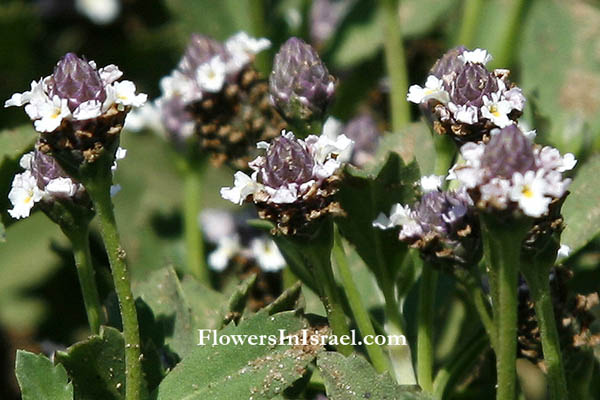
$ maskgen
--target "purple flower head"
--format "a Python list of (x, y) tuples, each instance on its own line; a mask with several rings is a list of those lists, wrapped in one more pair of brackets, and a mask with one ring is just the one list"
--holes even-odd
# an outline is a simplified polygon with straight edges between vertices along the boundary
[(514, 125), (503, 128), (499, 134), (494, 135), (484, 150), (481, 160), (482, 167), (486, 169), (488, 173), (492, 177), (498, 177), (510, 179), (516, 171), (522, 174), (528, 171), (536, 169), (533, 147), (533, 143), (523, 134), (519, 128)]
[(451, 86), (450, 95), (450, 100), (458, 106), (473, 106), (478, 108), (484, 105), (483, 99), (484, 95), (491, 99), (491, 94), (498, 91), (498, 81), (496, 76), (488, 70), (484, 65), (477, 63), (472, 63), (468, 62), (463, 64), (463, 66), (457, 70), (457, 75)]
[(326, 66), (321, 60), (313, 47), (296, 37), (292, 37), (282, 45), (274, 60), (274, 67), (269, 78), (271, 101), (285, 117), (291, 120), (316, 120), (323, 119), (327, 108), (333, 99), (335, 88), (335, 78), (329, 74)]
[(353, 0), (314, 0), (310, 10), (310, 36), (312, 43), (318, 46), (328, 41), (331, 36), (335, 31), (342, 19), (352, 6)]
[(73, 53), (67, 53), (57, 64), (51, 77), (49, 84), (49, 97), (57, 96), (63, 99), (67, 99), (69, 108), (73, 112), (81, 104), (88, 101), (97, 101), (101, 103), (106, 99), (105, 83), (102, 80), (97, 70), (89, 62)]
[(68, 178), (73, 180), (60, 166), (54, 157), (43, 153), (35, 149), (31, 163), (31, 172), (35, 179), (40, 190), (44, 190), (51, 181), (60, 178)]
[(376, 122), (370, 114), (365, 113), (358, 116), (349, 121), (344, 128), (344, 134), (349, 138), (354, 141), (354, 145), (352, 157), (352, 163), (355, 165), (360, 166), (372, 159), (376, 152), (381, 134)]
[(314, 160), (312, 156), (308, 151), (304, 143), (288, 138), (284, 136), (280, 136), (273, 141), (267, 152), (265, 166), (262, 171), (263, 183), (271, 187), (276, 188), (289, 184), (294, 183), (301, 185), (311, 180), (313, 176)]

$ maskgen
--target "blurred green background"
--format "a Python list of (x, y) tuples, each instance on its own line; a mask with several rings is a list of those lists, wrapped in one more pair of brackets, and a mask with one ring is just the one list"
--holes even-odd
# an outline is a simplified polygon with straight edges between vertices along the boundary
[[(403, 31), (410, 84), (423, 82), (432, 63), (449, 48), (458, 44), (489, 49), (491, 53), (508, 51), (510, 64), (495, 67), (510, 67), (512, 80), (522, 87), (528, 99), (524, 121), (539, 132), (537, 140), (576, 154), (589, 180), (597, 182), (596, 170), (600, 167), (600, 7), (599, 1), (524, 0), (512, 37), (503, 33), (510, 15), (512, 0), (401, 0), (397, 27)], [(240, 30), (269, 38), (274, 46), (259, 62), (263, 73), (268, 71), (272, 57), (281, 43), (294, 34), (311, 41), (311, 0), (116, 0), (121, 8), (113, 21), (98, 25), (78, 10), (74, 0), (2, 0), (0, 7), (0, 100), (5, 101), (15, 92), (27, 90), (31, 81), (50, 74), (57, 60), (70, 50), (96, 61), (99, 66), (114, 63), (152, 100), (160, 94), (158, 83), (178, 62), (190, 33), (197, 32), (223, 39)], [(0, 111), (0, 214), (7, 231), (0, 230), (0, 333), (0, 399), (13, 399), (17, 394), (12, 372), (15, 348), (43, 351), (56, 344), (68, 345), (86, 335), (85, 316), (69, 246), (62, 234), (41, 212), (17, 223), (5, 212), (10, 206), (7, 197), (20, 155), (32, 145), (36, 137), (22, 108), (10, 108)], [(172, 264), (182, 269), (181, 181), (174, 164), (173, 151), (161, 135), (153, 131), (123, 132), (121, 145), (129, 150), (127, 158), (120, 162), (115, 181), (124, 188), (114, 199), (123, 242), (134, 277), (143, 277), (148, 271)], [(341, 80), (332, 114), (344, 122), (366, 107), (376, 112), (385, 125), (388, 114), (384, 81), (382, 15), (375, 0), (343, 1), (345, 8), (330, 37), (316, 44), (332, 74)], [(600, 193), (580, 181), (577, 196), (566, 201), (565, 212), (568, 224), (578, 224), (580, 230), (567, 225), (564, 241), (578, 251), (567, 264), (577, 272), (571, 284), (578, 292), (587, 293), (600, 288), (599, 243), (593, 239), (600, 228)], [(424, 173), (430, 172), (431, 146), (425, 126), (418, 122), (407, 128), (403, 140), (389, 145), (409, 159), (416, 154)], [(204, 206), (229, 207), (218, 195), (218, 188), (231, 182), (232, 171), (224, 169), (210, 173), (205, 186)], [(92, 235), (92, 246), (104, 296), (110, 289), (109, 273), (98, 235)], [(415, 122), (419, 117), (417, 107), (412, 110)], [(581, 201), (593, 206), (580, 208)]]

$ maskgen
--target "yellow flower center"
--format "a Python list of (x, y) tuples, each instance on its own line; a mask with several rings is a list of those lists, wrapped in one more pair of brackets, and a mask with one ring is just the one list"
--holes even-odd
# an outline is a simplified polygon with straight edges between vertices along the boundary
[(490, 109), (490, 113), (496, 117), (500, 117), (500, 114), (496, 105), (494, 104), (495, 105), (491, 105), (489, 111)]
[(534, 193), (528, 185), (524, 185), (522, 191), (523, 196), (527, 197), (528, 198), (532, 198), (534, 195)]

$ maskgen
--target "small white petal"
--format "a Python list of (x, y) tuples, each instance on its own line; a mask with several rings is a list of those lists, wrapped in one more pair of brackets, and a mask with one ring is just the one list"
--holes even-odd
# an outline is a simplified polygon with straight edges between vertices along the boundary
[(119, 0), (75, 0), (75, 6), (77, 11), (89, 18), (93, 23), (100, 25), (108, 24), (115, 20), (119, 13), (121, 8)]
[(116, 65), (110, 64), (98, 70), (99, 75), (105, 86), (111, 84), (119, 79), (124, 74)]
[(95, 118), (102, 114), (102, 105), (99, 101), (95, 100), (91, 100), (80, 104), (75, 110), (73, 114), (74, 119), (79, 120), (85, 120)]
[(227, 236), (222, 238), (217, 245), (217, 248), (213, 252), (209, 254), (208, 259), (208, 263), (211, 269), (218, 271), (222, 271), (226, 268), (230, 261), (236, 254), (240, 252), (241, 248), (239, 239), (240, 238), (236, 235), (232, 237)]
[(256, 238), (251, 241), (250, 247), (253, 257), (254, 257), (262, 270), (268, 272), (275, 272), (281, 270), (286, 264), (285, 260), (273, 240), (264, 238)]
[(463, 61), (463, 62), (478, 63), (485, 65), (492, 60), (492, 56), (484, 49), (478, 48), (472, 51), (466, 51), (457, 57)]
[(556, 261), (558, 262), (564, 259), (568, 258), (571, 252), (571, 248), (567, 245), (563, 244), (561, 244), (559, 249), (558, 249)]
[(199, 66), (196, 72), (197, 83), (201, 89), (207, 92), (216, 93), (220, 91), (225, 83), (226, 75), (226, 66), (219, 56), (215, 56), (209, 61)]
[(114, 103), (115, 103), (121, 106), (126, 106), (141, 107), (145, 103), (147, 99), (147, 95), (142, 93), (136, 95), (136, 88), (134, 83), (125, 79), (124, 81), (116, 82), (109, 86), (114, 90)]
[(43, 192), (38, 188), (36, 180), (32, 175), (30, 171), (26, 171), (15, 176), (12, 183), (12, 187), (8, 197), (13, 207), (13, 208), (7, 212), (14, 218), (18, 219), (28, 217), (35, 203), (41, 200), (43, 196)]
[(79, 185), (75, 183), (69, 178), (64, 177), (60, 177), (52, 180), (46, 185), (45, 190), (50, 197), (72, 197), (77, 193), (79, 189)]
[(437, 190), (441, 189), (443, 180), (444, 180), (444, 176), (434, 175), (425, 176), (421, 177), (420, 182), (420, 186), (423, 192), (426, 193)]
[(247, 197), (251, 194), (255, 193), (260, 187), (258, 183), (246, 174), (240, 171), (237, 171), (234, 176), (234, 186), (221, 188), (220, 193), (223, 198), (237, 204), (241, 205)]

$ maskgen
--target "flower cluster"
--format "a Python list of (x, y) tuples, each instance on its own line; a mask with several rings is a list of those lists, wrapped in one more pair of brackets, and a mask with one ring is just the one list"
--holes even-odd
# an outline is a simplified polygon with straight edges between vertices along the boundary
[(310, 135), (305, 140), (297, 139), (292, 132), (284, 132), (270, 143), (262, 142), (257, 144), (257, 148), (266, 150), (266, 155), (258, 157), (248, 165), (253, 171), (251, 177), (240, 171), (236, 172), (233, 187), (220, 189), (222, 197), (239, 205), (246, 201), (254, 202), (258, 209), (259, 217), (274, 222), (276, 231), (285, 234), (294, 234), (308, 223), (321, 217), (328, 213), (340, 213), (339, 204), (333, 201), (332, 196), (337, 190), (336, 183), (340, 178), (336, 174), (342, 163), (336, 158), (352, 146), (352, 141), (343, 135), (338, 136), (335, 141), (327, 137)]
[(434, 129), (438, 134), (449, 134), (458, 143), (487, 140), (495, 128), (503, 128), (515, 123), (517, 119), (522, 113), (525, 102), (521, 89), (508, 81), (509, 71), (504, 69), (488, 70), (485, 65), (492, 59), (486, 50), (478, 49), (470, 51), (462, 46), (449, 51), (434, 65), (423, 87), (416, 85), (410, 86), (407, 100), (421, 105), (433, 121)]
[(160, 111), (161, 118), (170, 138), (178, 145), (182, 145), (195, 135), (201, 147), (212, 155), (213, 162), (218, 165), (227, 162), (238, 168), (246, 168), (250, 147), (259, 140), (267, 140), (275, 136), (285, 125), (269, 104), (267, 83), (261, 79), (251, 65), (255, 55), (270, 46), (268, 39), (257, 39), (249, 37), (246, 33), (240, 32), (222, 43), (206, 36), (196, 34), (192, 35), (187, 48), (178, 66), (170, 75), (163, 78), (160, 84), (163, 95), (155, 101)]
[(274, 59), (274, 65), (269, 81), (272, 104), (276, 107), (288, 121), (302, 121), (307, 122), (324, 120), (327, 108), (333, 99), (336, 81), (334, 77), (330, 75), (327, 68), (313, 47), (296, 37), (292, 37), (283, 44)]
[(98, 69), (94, 61), (87, 61), (72, 53), (67, 53), (57, 64), (52, 75), (31, 83), (31, 90), (23, 93), (16, 93), (5, 103), (5, 107), (25, 105), (25, 111), (33, 122), (35, 129), (42, 134), (40, 138), (41, 148), (46, 152), (65, 149), (82, 151), (86, 161), (93, 162), (102, 148), (115, 139), (121, 130), (125, 116), (131, 108), (142, 106), (148, 97), (144, 94), (137, 94), (134, 83), (126, 80), (118, 81), (123, 74), (116, 65), (111, 65)]
[(480, 252), (479, 226), (471, 198), (463, 187), (455, 191), (441, 191), (441, 177), (435, 176), (421, 178), (421, 186), (424, 193), (420, 200), (411, 207), (407, 205), (396, 204), (392, 207), (389, 218), (382, 213), (378, 217), (373, 223), (374, 227), (381, 229), (390, 229), (400, 226), (399, 239), (407, 243), (412, 247), (420, 249), (422, 255), (434, 262), (447, 260), (453, 263), (467, 264), (471, 265), (479, 260)]
[[(12, 186), (8, 196), (13, 208), (8, 211), (12, 217), (18, 219), (28, 217), (35, 204), (39, 202), (50, 203), (64, 200), (77, 202), (87, 207), (89, 202), (83, 185), (65, 172), (54, 158), (36, 149), (23, 155), (19, 162), (20, 165), (25, 171), (16, 175), (13, 179)], [(119, 148), (116, 153), (115, 162), (112, 168), (113, 173), (117, 168), (116, 160), (123, 159), (126, 155), (126, 149)], [(111, 195), (116, 194), (120, 189), (120, 185), (112, 185), (111, 190)]]
[(564, 197), (571, 180), (563, 177), (563, 172), (571, 170), (577, 164), (574, 156), (569, 153), (563, 156), (555, 148), (535, 146), (516, 125), (510, 125), (492, 137), (488, 144), (468, 143), (462, 146), (460, 150), (466, 163), (453, 167), (451, 177), (456, 179), (468, 189), (477, 206), (482, 209), (493, 209), (513, 211), (518, 209), (527, 216), (540, 217), (548, 212), (549, 206), (553, 199)]

